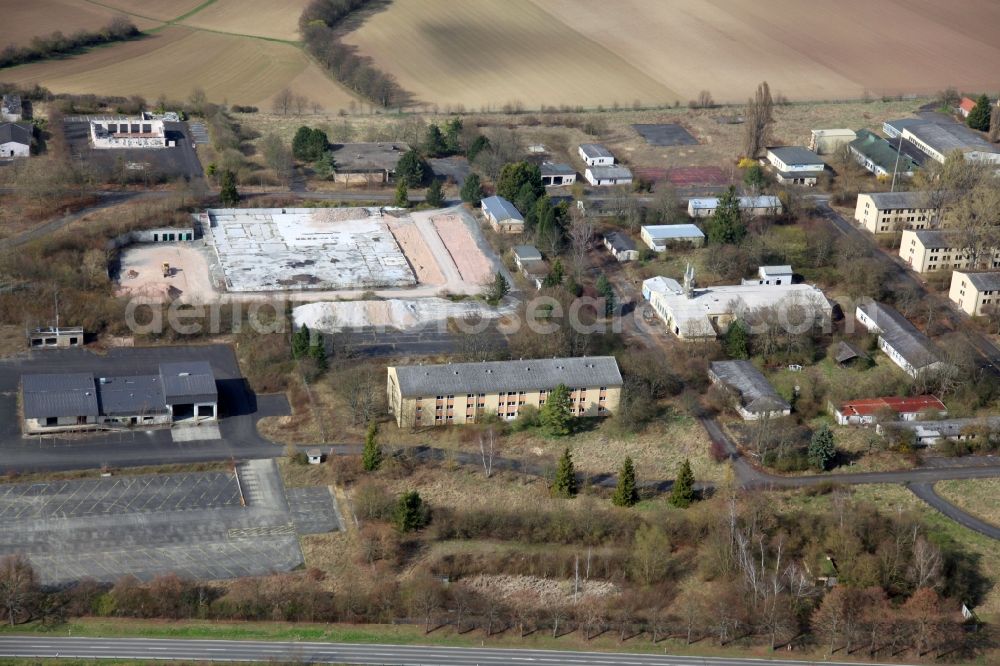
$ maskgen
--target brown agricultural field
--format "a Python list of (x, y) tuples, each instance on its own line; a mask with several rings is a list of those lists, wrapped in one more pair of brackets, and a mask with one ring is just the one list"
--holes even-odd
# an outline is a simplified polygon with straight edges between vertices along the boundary
[(662, 104), (678, 97), (676, 93), (620, 56), (581, 35), (528, 0), (464, 0), (458, 3), (447, 0), (396, 0), (384, 10), (368, 18), (358, 30), (346, 36), (345, 41), (359, 46), (361, 54), (372, 56), (380, 68), (396, 76), (402, 86), (427, 104), (460, 105), (473, 109), (521, 102), (529, 106), (562, 104), (592, 106), (617, 100), (630, 105), (636, 98), (648, 104)]
[[(158, 21), (171, 21), (188, 13), (205, 4), (205, 0), (157, 0), (153, 2), (146, 0), (101, 0), (101, 5), (114, 8), (135, 17), (140, 17)], [(82, 4), (77, 0), (77, 4)]]
[[(96, 3), (91, 3), (80, 0), (33, 0), (29, 1), (0, 3), (3, 8), (3, 18), (0, 22), (0, 45), (27, 45), (32, 37), (50, 34), (58, 30), (67, 35), (79, 30), (96, 30), (109, 23), (119, 12)], [(133, 22), (141, 29), (153, 27), (156, 23), (133, 17)]]
[(331, 110), (346, 108), (354, 98), (331, 79), (297, 47), (277, 42), (222, 34), (176, 26), (169, 26), (140, 40), (94, 50), (73, 58), (40, 62), (4, 70), (0, 75), (1, 80), (24, 85), (38, 83), (58, 92), (118, 95), (140, 94), (152, 100), (162, 93), (171, 99), (185, 99), (196, 85), (203, 88), (211, 101), (267, 106), (278, 91), (286, 87)]
[(299, 41), (298, 20), (308, 2), (307, 0), (285, 0), (279, 3), (272, 0), (217, 0), (180, 23), (189, 26), (234, 34), (251, 35), (290, 41)]
[(543, 104), (628, 105), (636, 98), (648, 104), (685, 103), (707, 89), (721, 102), (745, 101), (760, 80), (769, 80), (773, 90), (795, 100), (822, 100), (891, 95), (927, 95), (952, 84), (967, 91), (995, 87), (1000, 48), (994, 29), (1000, 22), (1000, 5), (989, 0), (890, 0), (874, 3), (857, 0), (760, 0), (756, 2), (649, 0), (470, 0), (458, 4), (445, 0), (396, 0), (347, 37), (425, 103), (495, 107), (518, 99), (531, 109)]

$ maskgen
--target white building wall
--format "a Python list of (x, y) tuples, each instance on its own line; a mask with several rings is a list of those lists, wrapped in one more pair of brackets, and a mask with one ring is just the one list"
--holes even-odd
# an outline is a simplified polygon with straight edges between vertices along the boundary
[(0, 157), (26, 157), (30, 155), (30, 146), (16, 142), (7, 142), (0, 145)]

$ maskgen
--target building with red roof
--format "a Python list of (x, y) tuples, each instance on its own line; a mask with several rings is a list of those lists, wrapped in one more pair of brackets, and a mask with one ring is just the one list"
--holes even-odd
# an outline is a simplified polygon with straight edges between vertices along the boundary
[(976, 101), (968, 97), (963, 97), (959, 105), (958, 110), (961, 115), (965, 118), (967, 118), (976, 105)]
[(834, 412), (837, 423), (841, 425), (850, 425), (871, 424), (877, 422), (880, 417), (890, 413), (894, 414), (897, 420), (908, 421), (915, 421), (922, 415), (933, 413), (938, 419), (947, 415), (946, 407), (939, 399), (931, 395), (912, 397), (887, 397), (860, 399), (843, 403)]

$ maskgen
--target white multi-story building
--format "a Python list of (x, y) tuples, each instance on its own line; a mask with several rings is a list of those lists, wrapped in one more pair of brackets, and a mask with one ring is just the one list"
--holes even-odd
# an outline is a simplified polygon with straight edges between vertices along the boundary
[(92, 146), (97, 149), (158, 148), (174, 146), (174, 141), (167, 141), (163, 119), (155, 118), (150, 114), (144, 113), (138, 117), (103, 117), (90, 119), (90, 131)]

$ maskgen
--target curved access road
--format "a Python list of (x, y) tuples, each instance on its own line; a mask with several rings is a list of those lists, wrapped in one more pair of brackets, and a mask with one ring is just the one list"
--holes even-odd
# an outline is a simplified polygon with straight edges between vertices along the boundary
[(969, 529), (980, 533), (995, 540), (1000, 540), (1000, 527), (984, 521), (966, 512), (937, 494), (931, 483), (914, 483), (906, 485), (910, 491), (929, 505), (952, 520)]
[[(494, 648), (475, 648), (338, 643), (115, 638), (56, 638), (40, 635), (0, 635), (0, 657), (47, 658), (207, 661), (269, 662), (340, 664), (420, 664), (448, 666), (552, 665), (575, 664), (586, 666), (757, 666), (768, 664), (787, 666), (814, 666), (815, 661), (785, 660), (770, 660), (755, 658), (711, 657)], [(822, 662), (829, 666), (858, 666), (858, 662)]]

